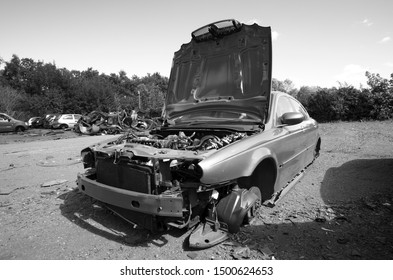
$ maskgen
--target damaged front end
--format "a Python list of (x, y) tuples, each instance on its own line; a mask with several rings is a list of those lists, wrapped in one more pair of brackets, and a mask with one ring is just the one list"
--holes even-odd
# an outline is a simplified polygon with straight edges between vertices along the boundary
[(256, 193), (251, 190), (239, 189), (236, 181), (221, 182), (213, 185), (204, 184), (199, 181), (204, 172), (198, 163), (214, 153), (219, 149), (248, 137), (247, 133), (221, 131), (215, 134), (205, 134), (201, 132), (195, 132), (188, 136), (183, 132), (165, 137), (158, 135), (151, 135), (139, 136), (131, 132), (113, 141), (103, 143), (83, 150), (82, 154), (84, 166), (87, 170), (85, 174), (78, 174), (78, 187), (84, 193), (106, 204), (111, 210), (131, 223), (142, 227), (154, 232), (172, 227), (189, 229), (202, 222), (200, 226), (190, 238), (190, 246), (201, 248), (210, 247), (226, 239), (228, 232), (237, 232), (240, 226), (247, 217), (248, 212), (260, 198), (260, 194)]
[[(271, 78), (271, 28), (255, 25), (245, 25), (233, 20), (225, 20), (205, 26), (193, 32), (191, 42), (183, 45), (180, 50), (175, 53), (163, 113), (164, 123), (153, 131), (142, 135), (130, 131), (117, 139), (83, 150), (82, 157), (87, 173), (78, 175), (79, 190), (104, 203), (113, 211), (133, 224), (141, 226), (154, 232), (172, 227), (182, 229), (196, 228), (190, 236), (190, 246), (198, 248), (210, 247), (226, 239), (229, 233), (237, 232), (242, 224), (250, 220), (261, 198), (260, 190), (256, 187), (239, 188), (237, 179), (250, 173), (237, 171), (227, 166), (243, 151), (251, 148), (255, 149), (255, 134), (263, 133), (266, 116), (269, 109)], [(245, 155), (240, 161), (232, 164), (244, 165), (247, 160)]]

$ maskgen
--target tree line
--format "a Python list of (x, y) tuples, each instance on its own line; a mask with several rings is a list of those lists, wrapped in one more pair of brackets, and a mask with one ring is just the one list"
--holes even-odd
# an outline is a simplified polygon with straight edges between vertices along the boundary
[[(107, 75), (90, 68), (84, 71), (68, 70), (64, 68), (59, 68), (53, 63), (46, 63), (28, 58), (20, 58), (14, 54), (9, 62), (0, 59), (0, 65), (4, 64), (4, 69), (0, 70), (0, 111), (20, 119), (27, 119), (32, 116), (39, 116), (51, 113), (74, 113), (87, 114), (93, 111), (99, 111), (106, 112), (139, 110), (152, 117), (160, 116), (165, 96), (168, 86), (168, 78), (156, 73), (140, 77), (133, 75), (130, 79), (124, 71)], [(273, 78), (272, 89), (288, 93), (296, 98), (304, 105), (311, 116), (320, 122), (371, 120), (383, 120), (393, 118), (393, 74), (391, 74), (390, 80), (382, 77), (378, 74), (366, 72), (368, 88), (362, 88), (358, 89), (346, 84), (341, 84), (337, 87), (328, 88), (303, 86), (296, 90), (292, 81), (288, 79), (281, 81)]]
[(84, 71), (69, 70), (65, 68), (59, 68), (53, 63), (46, 63), (28, 58), (20, 59), (17, 55), (13, 55), (10, 61), (0, 61), (4, 65), (4, 69), (0, 70), (0, 111), (21, 119), (26, 119), (32, 116), (40, 116), (52, 113), (74, 113), (87, 114), (92, 111), (113, 112), (126, 110), (128, 112), (134, 109), (141, 111), (150, 116), (160, 116), (164, 101), (164, 97), (168, 84), (168, 78), (160, 75), (159, 73), (149, 74), (143, 77), (133, 76), (130, 79), (124, 71), (107, 75), (90, 68)]
[(326, 88), (318, 87), (303, 86), (298, 89), (294, 88), (293, 82), (288, 79), (281, 81), (273, 78), (271, 89), (286, 92), (298, 99), (305, 107), (311, 116), (320, 122), (345, 121), (376, 120), (384, 120), (393, 118), (393, 72), (391, 75), (390, 80), (382, 77), (378, 74), (366, 72), (367, 82), (368, 88), (362, 88), (358, 89), (349, 84), (339, 84), (339, 87)]

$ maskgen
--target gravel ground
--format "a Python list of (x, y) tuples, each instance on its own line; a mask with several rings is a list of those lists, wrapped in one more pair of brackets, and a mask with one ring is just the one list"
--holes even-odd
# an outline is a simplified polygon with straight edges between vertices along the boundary
[(320, 157), (307, 170), (304, 177), (282, 199), (278, 205), (272, 208), (262, 207), (252, 225), (243, 228), (239, 233), (232, 235), (228, 241), (206, 250), (191, 250), (187, 245), (188, 231), (173, 230), (160, 234), (152, 234), (142, 229), (136, 229), (77, 191), (75, 181), (77, 173), (83, 171), (78, 152), (86, 146), (114, 136), (79, 136), (69, 131), (31, 130), (22, 134), (0, 134), (0, 259), (145, 259), (149, 260), (160, 259), (279, 259), (290, 260), (313, 259), (393, 259), (393, 121), (380, 122), (332, 123), (319, 125), (322, 138), (322, 149)]

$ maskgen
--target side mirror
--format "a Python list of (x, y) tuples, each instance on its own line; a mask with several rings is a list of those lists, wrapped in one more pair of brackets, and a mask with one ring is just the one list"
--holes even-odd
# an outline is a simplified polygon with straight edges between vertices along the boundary
[(301, 123), (304, 119), (304, 115), (298, 112), (287, 112), (289, 113), (284, 113), (281, 118), (282, 124), (289, 125), (295, 125)]

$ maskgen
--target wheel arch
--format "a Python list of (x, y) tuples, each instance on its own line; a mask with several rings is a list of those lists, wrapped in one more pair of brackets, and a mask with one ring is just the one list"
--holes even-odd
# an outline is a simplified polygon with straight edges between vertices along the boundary
[(238, 179), (238, 183), (240, 187), (248, 189), (254, 186), (256, 186), (260, 189), (262, 197), (262, 201), (270, 199), (274, 192), (275, 186), (277, 179), (278, 171), (276, 161), (271, 157), (267, 157), (262, 160), (254, 169), (251, 175), (249, 176), (242, 177)]
[(26, 128), (25, 127), (21, 125), (17, 125), (14, 130), (16, 132), (22, 132), (26, 130)]

